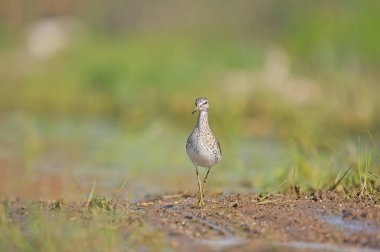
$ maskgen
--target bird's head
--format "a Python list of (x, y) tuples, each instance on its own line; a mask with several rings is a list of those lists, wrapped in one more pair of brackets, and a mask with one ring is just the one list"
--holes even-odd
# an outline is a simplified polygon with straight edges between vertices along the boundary
[(193, 114), (197, 111), (208, 111), (209, 107), (209, 105), (208, 101), (206, 97), (200, 97), (195, 100), (195, 108), (192, 113)]

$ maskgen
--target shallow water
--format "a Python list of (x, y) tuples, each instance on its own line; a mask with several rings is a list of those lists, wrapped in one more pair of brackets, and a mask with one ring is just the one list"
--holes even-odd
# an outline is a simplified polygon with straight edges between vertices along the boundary
[[(140, 199), (143, 195), (179, 191), (197, 192), (197, 185), (195, 171), (185, 152), (185, 144), (188, 132), (174, 128), (161, 119), (151, 123), (149, 127), (131, 132), (115, 121), (43, 120), (16, 114), (6, 117), (0, 124), (0, 165), (4, 175), (0, 179), (0, 193), (8, 197), (17, 197), (35, 199), (52, 199), (56, 198), (75, 199), (82, 199), (87, 197), (96, 181), (95, 193), (107, 197), (118, 197), (128, 199)], [(208, 182), (208, 190), (216, 192), (234, 192), (241, 193), (262, 191), (270, 189), (279, 190), (278, 185), (285, 181), (289, 183), (299, 175), (310, 178), (306, 184), (321, 175), (312, 166), (313, 159), (305, 164), (294, 146), (284, 143), (273, 137), (258, 137), (254, 138), (219, 136), (224, 155), (221, 163), (211, 170)], [(332, 166), (330, 157), (318, 157), (318, 167)], [(201, 175), (205, 174), (206, 169), (200, 169)], [(295, 172), (294, 167), (299, 164), (300, 168)], [(299, 178), (297, 182), (304, 183)]]
[[(99, 121), (83, 122), (65, 120), (59, 121), (46, 121), (14, 115), (8, 118), (0, 124), (0, 160), (6, 175), (3, 179), (7, 180), (0, 189), (6, 195), (13, 194), (25, 198), (42, 198), (46, 199), (60, 197), (69, 198), (73, 197), (86, 198), (96, 181), (95, 193), (106, 196), (118, 194), (121, 185), (125, 183), (124, 191), (119, 196), (124, 198), (135, 199), (147, 194), (162, 193), (169, 191), (196, 191), (197, 187), (196, 183), (195, 170), (186, 155), (184, 147), (188, 133), (173, 129), (159, 121), (147, 128), (138, 132), (130, 132), (114, 122)], [(225, 155), (222, 162), (211, 172), (209, 182), (214, 191), (237, 192), (244, 192), (257, 190), (250, 184), (255, 178), (264, 177), (282, 164), (288, 155), (280, 142), (275, 139), (255, 139), (235, 140), (231, 142), (227, 139), (220, 138)], [(201, 168), (201, 174), (206, 171)]]
[(280, 251), (295, 251), (300, 250), (305, 251), (321, 251), (344, 252), (380, 252), (380, 250), (376, 249), (368, 248), (363, 248), (348, 246), (334, 244), (324, 243), (318, 243), (299, 241), (284, 242), (264, 243), (266, 242), (253, 243), (246, 239), (235, 237), (225, 237), (227, 238), (213, 240), (209, 239), (204, 239), (198, 240), (200, 243), (208, 246), (217, 251), (222, 250), (237, 248), (242, 248), (255, 250), (257, 246), (264, 248), (265, 251), (269, 250)]
[(357, 252), (379, 252), (380, 250), (368, 248), (361, 248), (345, 246), (338, 245), (325, 243), (312, 243), (300, 241), (293, 241), (291, 242), (278, 242), (273, 244), (275, 248), (291, 248), (295, 250), (295, 251), (299, 250), (322, 251), (346, 252), (348, 251)]
[(317, 216), (321, 221), (329, 224), (334, 226), (340, 230), (344, 231), (345, 233), (349, 235), (353, 233), (362, 232), (370, 234), (373, 234), (380, 233), (380, 228), (378, 227), (373, 223), (372, 222), (355, 220), (347, 221), (344, 220), (341, 215), (317, 215)]
[(201, 243), (205, 245), (207, 245), (216, 250), (225, 249), (229, 248), (230, 247), (240, 246), (246, 244), (248, 241), (246, 239), (235, 237), (225, 237), (227, 238), (220, 239), (210, 240), (212, 239), (207, 239), (197, 240)]

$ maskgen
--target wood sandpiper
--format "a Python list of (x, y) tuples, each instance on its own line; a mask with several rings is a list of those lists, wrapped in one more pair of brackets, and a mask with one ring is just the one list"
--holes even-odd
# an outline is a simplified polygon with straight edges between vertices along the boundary
[[(193, 114), (197, 111), (199, 111), (198, 119), (193, 130), (189, 136), (187, 140), (186, 147), (186, 151), (190, 159), (194, 165), (196, 169), (197, 181), (198, 179), (199, 197), (198, 206), (204, 206), (204, 192), (205, 186), (210, 169), (220, 161), (222, 156), (222, 152), (218, 141), (212, 132), (209, 126), (208, 119), (208, 113), (209, 105), (208, 101), (206, 97), (200, 97), (195, 100), (195, 108), (192, 114)], [(204, 167), (208, 169), (205, 177), (202, 184), (200, 179), (198, 170), (198, 166)]]

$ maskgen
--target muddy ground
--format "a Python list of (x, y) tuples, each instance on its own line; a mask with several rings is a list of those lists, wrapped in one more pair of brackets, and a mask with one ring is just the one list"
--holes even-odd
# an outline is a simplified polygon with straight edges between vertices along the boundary
[[(237, 249), (243, 251), (380, 251), (380, 202), (373, 199), (358, 199), (346, 198), (330, 192), (301, 195), (270, 194), (266, 195), (250, 194), (221, 194), (207, 195), (205, 201), (206, 205), (203, 209), (195, 206), (196, 199), (194, 194), (183, 193), (162, 195), (151, 195), (142, 200), (132, 203), (119, 200), (108, 201), (99, 199), (89, 202), (39, 202), (41, 208), (45, 208), (49, 211), (64, 211), (69, 221), (75, 221), (79, 215), (88, 217), (94, 209), (105, 209), (104, 211), (117, 211), (118, 216), (128, 216), (128, 218), (119, 218), (119, 232), (128, 239), (138, 226), (144, 226), (159, 233), (165, 241), (165, 250), (182, 251), (228, 251)], [(11, 220), (21, 223), (27, 211), (24, 203), (20, 201), (7, 202)], [(140, 244), (135, 244), (134, 248), (138, 248)]]
[(137, 203), (131, 207), (137, 211), (141, 211), (148, 222), (158, 229), (163, 230), (173, 246), (185, 251), (201, 251), (224, 250), (235, 248), (248, 251), (265, 251), (274, 249), (284, 251), (302, 250), (341, 251), (348, 249), (370, 251), (372, 249), (380, 251), (380, 204), (369, 199), (363, 200), (344, 199), (331, 192), (325, 193), (315, 193), (305, 196), (289, 196), (281, 194), (273, 195), (243, 195), (237, 194), (208, 196), (206, 200), (206, 207), (202, 210), (194, 205), (194, 196), (185, 194), (158, 196)]

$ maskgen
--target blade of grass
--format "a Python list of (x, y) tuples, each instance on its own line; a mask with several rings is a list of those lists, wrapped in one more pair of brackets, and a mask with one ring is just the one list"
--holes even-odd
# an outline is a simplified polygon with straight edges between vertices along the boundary
[(329, 189), (330, 191), (331, 189), (331, 191), (336, 189), (336, 188), (342, 181), (348, 173), (352, 167), (349, 167), (340, 179), (335, 182)]
[(87, 201), (86, 206), (87, 207), (88, 207), (93, 197), (96, 185), (96, 181), (94, 179), (93, 184), (93, 185)]
[(377, 154), (376, 156), (380, 161), (380, 152), (372, 135), (370, 131), (368, 129), (367, 131), (369, 136), (375, 149)]
[(115, 196), (116, 196), (116, 199), (119, 199), (121, 194), (121, 193), (127, 184), (128, 183), (128, 179), (126, 179), (119, 188)]

